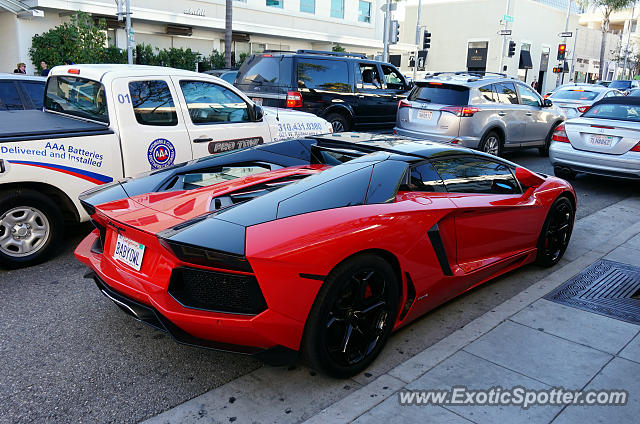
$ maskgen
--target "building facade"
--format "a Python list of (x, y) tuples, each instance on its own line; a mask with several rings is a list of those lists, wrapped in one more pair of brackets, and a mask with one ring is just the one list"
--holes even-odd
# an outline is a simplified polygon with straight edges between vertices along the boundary
[[(311, 49), (318, 50), (329, 50), (338, 43), (349, 51), (364, 53), (372, 57), (381, 53), (383, 48), (384, 13), (380, 9), (386, 0), (235, 0), (233, 6), (233, 49), (236, 55), (259, 52), (266, 49), (285, 50)], [(208, 56), (214, 50), (222, 52), (224, 48), (225, 0), (131, 0), (132, 22), (135, 44), (146, 43), (159, 48), (189, 48)], [(107, 19), (109, 42), (121, 48), (126, 46), (126, 33), (122, 24), (116, 20), (116, 1), (110, 0), (0, 0), (0, 38), (6, 42), (0, 53), (0, 71), (11, 71), (17, 62), (28, 63), (28, 70), (33, 71), (28, 52), (33, 35), (41, 33), (62, 23), (78, 10)], [(394, 51), (406, 51), (414, 48), (414, 42), (407, 46), (401, 44), (393, 46)]]

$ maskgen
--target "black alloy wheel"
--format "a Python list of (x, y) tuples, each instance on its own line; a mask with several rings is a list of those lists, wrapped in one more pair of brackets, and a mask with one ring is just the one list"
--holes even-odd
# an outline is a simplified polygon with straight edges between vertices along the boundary
[(562, 257), (568, 246), (573, 227), (575, 211), (571, 202), (565, 197), (559, 197), (553, 204), (550, 209), (544, 224), (539, 238), (536, 262), (540, 265), (545, 267), (549, 267), (557, 264)]
[(399, 297), (397, 280), (391, 266), (380, 257), (368, 254), (355, 257), (338, 266), (326, 279), (310, 313), (303, 343), (303, 349), (311, 366), (335, 377), (349, 377), (365, 369), (378, 355), (387, 341), (393, 328), (397, 314)]

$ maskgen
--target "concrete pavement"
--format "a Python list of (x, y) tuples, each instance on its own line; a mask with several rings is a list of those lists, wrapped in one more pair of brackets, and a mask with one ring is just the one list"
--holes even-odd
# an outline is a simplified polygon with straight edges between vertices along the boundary
[[(533, 285), (443, 339), (392, 368), (386, 369), (383, 354), (367, 372), (348, 380), (336, 380), (323, 377), (303, 367), (280, 368), (264, 367), (195, 398), (150, 419), (147, 423), (190, 422), (330, 423), (337, 422), (450, 422), (455, 423), (532, 422), (539, 423), (562, 422), (635, 422), (640, 410), (640, 326), (551, 302), (542, 297), (601, 258), (640, 266), (640, 197), (636, 196), (617, 203), (578, 221), (563, 265)], [(454, 386), (466, 386), (473, 389), (520, 386), (536, 390), (561, 386), (571, 389), (625, 389), (629, 391), (629, 402), (624, 406), (536, 406), (526, 409), (516, 406), (401, 406), (398, 401), (398, 390), (449, 389)]]

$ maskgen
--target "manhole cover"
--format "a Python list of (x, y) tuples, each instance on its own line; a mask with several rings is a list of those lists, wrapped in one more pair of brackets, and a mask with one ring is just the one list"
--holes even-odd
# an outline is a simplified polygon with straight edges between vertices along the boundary
[(600, 260), (589, 267), (544, 297), (545, 299), (569, 306), (614, 318), (635, 324), (640, 324), (640, 267), (631, 266), (626, 264), (605, 260)]

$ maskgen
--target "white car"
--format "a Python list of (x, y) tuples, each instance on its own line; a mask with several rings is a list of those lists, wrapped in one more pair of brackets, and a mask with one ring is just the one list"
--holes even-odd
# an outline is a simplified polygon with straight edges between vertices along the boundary
[(44, 110), (0, 111), (0, 265), (19, 266), (37, 262), (49, 254), (62, 237), (63, 221), (85, 221), (89, 217), (78, 200), (78, 194), (97, 185), (125, 177), (222, 152), (285, 139), (332, 132), (332, 126), (323, 119), (309, 113), (256, 106), (243, 92), (219, 78), (200, 73), (162, 67), (115, 65), (72, 65), (52, 68), (48, 78), (44, 98)]
[(640, 97), (625, 97), (608, 98), (596, 103), (580, 117), (567, 120), (555, 129), (550, 148), (550, 158), (556, 176), (564, 178), (573, 178), (579, 172), (615, 177), (640, 179)]
[(572, 85), (560, 88), (552, 93), (548, 98), (552, 101), (555, 106), (558, 106), (567, 118), (567, 119), (579, 116), (585, 112), (596, 102), (605, 98), (620, 96), (624, 96), (624, 94), (618, 90), (599, 85)]

